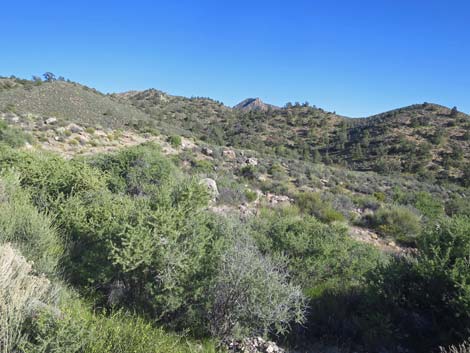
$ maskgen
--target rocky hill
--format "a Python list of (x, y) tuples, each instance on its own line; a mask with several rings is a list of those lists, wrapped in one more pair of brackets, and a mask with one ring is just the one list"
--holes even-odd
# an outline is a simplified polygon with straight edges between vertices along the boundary
[(233, 107), (233, 109), (242, 111), (246, 112), (251, 111), (261, 111), (265, 112), (269, 110), (275, 110), (280, 108), (273, 105), (267, 104), (261, 101), (260, 98), (247, 98)]
[[(410, 106), (362, 119), (354, 119), (341, 116), (307, 104), (287, 104), (284, 108), (268, 109), (269, 106), (256, 99), (246, 100), (232, 109), (219, 105), (210, 100), (204, 100), (190, 106), (184, 103), (187, 99), (174, 97), (172, 106), (164, 105), (167, 112), (162, 114), (168, 117), (173, 116), (172, 123), (188, 129), (197, 137), (218, 144), (254, 149), (263, 153), (321, 163), (343, 165), (354, 170), (373, 171), (385, 174), (407, 173), (444, 183), (449, 182), (466, 183), (468, 166), (470, 155), (470, 116), (455, 109), (427, 103)], [(162, 103), (157, 104), (134, 94), (130, 101), (137, 107), (143, 107), (149, 113), (153, 108), (162, 111)], [(186, 108), (176, 111), (176, 106), (184, 104)]]
[(287, 104), (282, 109), (262, 102), (259, 98), (250, 98), (231, 108), (209, 98), (173, 96), (154, 89), (106, 95), (82, 85), (65, 81), (42, 82), (5, 78), (0, 80), (0, 111), (24, 114), (35, 114), (84, 125), (118, 128), (132, 127), (141, 131), (157, 131), (197, 138), (215, 144), (255, 150), (262, 153), (320, 163), (340, 165), (359, 171), (374, 171), (384, 174), (406, 173), (442, 183), (451, 182), (464, 184), (468, 182), (468, 165), (470, 158), (470, 116), (454, 109), (427, 103), (410, 106), (362, 119), (352, 119), (306, 104)]

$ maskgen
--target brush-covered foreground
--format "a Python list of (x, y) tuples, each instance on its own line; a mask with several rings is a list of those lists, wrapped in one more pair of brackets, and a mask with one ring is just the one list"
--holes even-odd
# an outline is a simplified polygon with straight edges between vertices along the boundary
[(178, 169), (172, 161), (162, 156), (155, 144), (123, 150), (117, 153), (69, 160), (47, 153), (21, 152), (4, 146), (1, 151), (0, 214), (2, 320), (0, 339), (2, 352), (159, 352), (214, 351), (216, 342), (257, 335), (269, 336), (301, 351), (319, 342), (340, 342), (342, 346), (371, 351), (400, 349), (421, 352), (464, 340), (468, 334), (470, 293), (467, 255), (470, 250), (470, 219), (465, 216), (448, 217), (443, 214), (426, 222), (416, 235), (417, 252), (413, 255), (395, 257), (384, 254), (372, 246), (355, 241), (348, 235), (347, 226), (339, 222), (322, 222), (302, 210), (311, 203), (303, 199), (300, 208), (292, 206), (262, 208), (257, 216), (244, 221), (232, 217), (220, 216), (208, 210), (209, 196), (204, 186)]

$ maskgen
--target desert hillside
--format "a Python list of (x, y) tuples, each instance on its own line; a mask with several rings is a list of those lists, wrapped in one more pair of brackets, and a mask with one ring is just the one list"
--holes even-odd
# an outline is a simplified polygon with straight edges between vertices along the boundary
[(210, 98), (173, 96), (155, 89), (106, 94), (67, 80), (25, 80), (12, 77), (0, 79), (0, 316), (9, 318), (0, 328), (0, 352), (142, 353), (165, 352), (432, 352), (464, 340), (470, 328), (468, 254), (470, 247), (470, 117), (458, 110), (429, 103), (419, 104), (361, 119), (348, 118), (305, 103), (277, 107), (251, 98), (232, 108)]

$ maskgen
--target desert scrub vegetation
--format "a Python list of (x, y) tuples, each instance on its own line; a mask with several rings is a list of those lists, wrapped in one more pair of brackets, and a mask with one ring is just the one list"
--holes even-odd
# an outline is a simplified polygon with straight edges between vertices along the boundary
[[(242, 337), (261, 335), (283, 341), (288, 346), (299, 347), (323, 340), (335, 342), (357, 351), (397, 350), (399, 346), (420, 353), (463, 342), (470, 327), (467, 286), (468, 220), (465, 193), (459, 188), (440, 188), (408, 178), (394, 178), (305, 163), (303, 167), (295, 161), (285, 160), (280, 163), (255, 155), (264, 174), (274, 164), (273, 175), (279, 174), (281, 195), (296, 190), (289, 181), (293, 172), (305, 175), (306, 183), (316, 183), (316, 190), (291, 193), (295, 200), (294, 205), (261, 207), (255, 216), (242, 219), (212, 212), (207, 189), (199, 184), (206, 167), (181, 170), (182, 161), (196, 160), (192, 153), (167, 159), (156, 144), (149, 143), (115, 152), (65, 159), (50, 153), (17, 150), (6, 146), (0, 147), (0, 243), (10, 242), (31, 263), (33, 276), (45, 276), (62, 295), (35, 312), (34, 320), (25, 319), (20, 326), (25, 335), (16, 350), (21, 353), (50, 352), (215, 352), (218, 343)], [(217, 181), (220, 202), (235, 206), (253, 199), (262, 182), (234, 175), (234, 169), (223, 168), (224, 161), (213, 158), (210, 177)], [(408, 255), (395, 258), (370, 245), (357, 242), (349, 236), (349, 213), (359, 207), (363, 224), (415, 247)]]
[(365, 224), (375, 229), (382, 235), (396, 240), (404, 244), (412, 245), (415, 244), (421, 232), (422, 226), (422, 222), (420, 214), (409, 207), (396, 205), (381, 207), (375, 212), (364, 216), (363, 221)]
[(275, 257), (280, 255), (287, 256), (290, 273), (296, 283), (300, 284), (306, 293), (313, 295), (328, 287), (352, 285), (361, 283), (365, 273), (382, 261), (382, 256), (377, 250), (367, 245), (355, 242), (347, 235), (347, 227), (343, 224), (324, 224), (312, 216), (304, 215), (295, 207), (289, 206), (275, 209), (263, 209), (259, 218), (253, 220), (250, 226), (252, 235), (262, 252), (270, 254)]
[[(112, 313), (119, 309), (133, 311), (136, 315), (175, 331), (186, 332), (195, 337), (204, 338), (213, 335), (219, 339), (230, 339), (240, 333), (255, 334), (273, 334), (302, 319), (302, 292), (290, 282), (287, 270), (264, 253), (261, 264), (255, 261), (258, 251), (254, 245), (246, 250), (247, 257), (251, 253), (252, 262), (229, 262), (232, 239), (242, 235), (229, 232), (228, 220), (207, 211), (209, 196), (205, 187), (201, 186), (198, 179), (184, 174), (169, 160), (162, 156), (154, 145), (150, 144), (107, 154), (67, 161), (53, 154), (17, 151), (4, 148), (0, 160), (1, 169), (12, 179), (7, 188), (14, 190), (15, 199), (4, 197), (7, 208), (15, 200), (32, 216), (33, 224), (21, 223), (13, 211), (2, 213), (0, 219), (12, 235), (7, 240), (15, 240), (26, 249), (35, 246), (31, 256), (44, 257), (55, 243), (34, 244), (42, 239), (58, 241), (57, 254), (62, 274), (61, 278), (100, 308), (107, 308)], [(217, 298), (223, 297), (223, 269), (236, 271), (231, 275), (245, 274), (243, 292), (250, 295), (243, 306), (237, 308), (238, 314), (218, 309)], [(219, 320), (230, 323), (228, 330), (216, 335), (207, 312)], [(22, 233), (15, 229), (38, 233), (38, 237), (20, 237)], [(272, 296), (261, 297), (263, 288), (272, 289)], [(134, 327), (130, 324), (117, 329), (124, 331), (123, 335)], [(46, 214), (54, 217), (54, 230), (51, 225)], [(45, 331), (35, 327), (40, 337), (46, 335)], [(116, 327), (117, 322), (111, 322), (110, 327)], [(8, 223), (5, 216), (14, 218)]]
[(9, 125), (5, 121), (0, 120), (0, 144), (5, 144), (12, 147), (19, 147), (23, 146), (26, 142), (31, 143), (33, 139), (31, 135), (20, 129)]
[(0, 215), (0, 243), (11, 243), (21, 251), (29, 260), (33, 262), (35, 270), (52, 276), (56, 273), (59, 262), (64, 251), (63, 244), (57, 234), (52, 221), (51, 217), (44, 213), (39, 212), (32, 203), (31, 198), (28, 192), (20, 187), (20, 181), (17, 175), (13, 174), (4, 175), (0, 180)]
[(50, 352), (81, 353), (112, 353), (121, 352), (150, 353), (191, 353), (196, 352), (213, 353), (217, 352), (215, 343), (208, 340), (198, 342), (182, 335), (170, 334), (160, 327), (157, 327), (147, 320), (134, 314), (120, 310), (110, 313), (99, 313), (93, 312), (80, 301), (74, 300), (61, 307), (61, 317), (55, 315), (49, 311), (42, 311), (35, 319), (29, 323), (30, 338), (22, 347), (22, 353)]
[(334, 208), (328, 200), (322, 200), (320, 193), (300, 193), (295, 197), (295, 202), (301, 211), (316, 217), (321, 220), (328, 223), (335, 221), (344, 221), (345, 219), (343, 215)]
[(182, 139), (181, 136), (175, 135), (170, 135), (167, 140), (170, 144), (172, 147), (176, 148), (180, 147), (182, 143)]

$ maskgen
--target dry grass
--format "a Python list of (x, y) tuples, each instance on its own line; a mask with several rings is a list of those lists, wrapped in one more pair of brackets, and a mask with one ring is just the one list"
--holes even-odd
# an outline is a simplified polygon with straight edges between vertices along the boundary
[(32, 274), (32, 265), (26, 261), (26, 259), (9, 244), (0, 245), (0, 353), (9, 353), (14, 352), (16, 348), (24, 338), (22, 331), (22, 326), (27, 318), (32, 314), (34, 308), (39, 304), (47, 300), (48, 294), (50, 287), (50, 282), (46, 278)]

